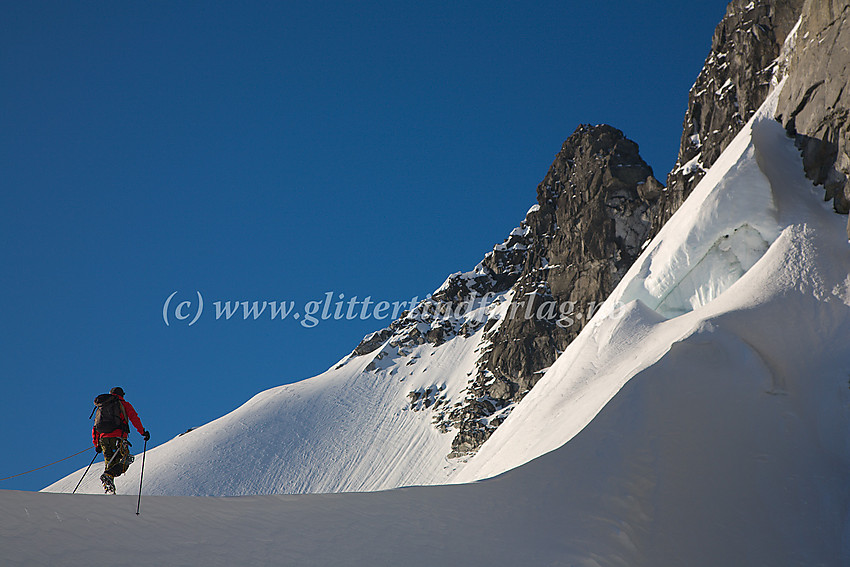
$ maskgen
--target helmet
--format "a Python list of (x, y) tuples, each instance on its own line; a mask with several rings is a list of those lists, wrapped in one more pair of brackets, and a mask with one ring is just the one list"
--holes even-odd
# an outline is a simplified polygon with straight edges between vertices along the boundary
[(119, 396), (123, 396), (125, 395), (124, 390), (120, 387), (114, 387), (110, 390), (110, 394)]

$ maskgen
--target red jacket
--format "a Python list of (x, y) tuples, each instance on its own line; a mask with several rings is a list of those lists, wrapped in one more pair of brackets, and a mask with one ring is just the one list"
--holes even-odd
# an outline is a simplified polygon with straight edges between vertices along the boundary
[[(124, 408), (126, 416), (135, 427), (140, 434), (144, 435), (144, 429), (137, 413), (129, 402), (125, 401), (122, 396), (118, 396)], [(94, 445), (97, 446), (100, 438), (107, 438), (116, 437), (127, 438), (128, 434), (125, 428), (119, 428), (109, 433), (98, 433), (94, 427), (92, 429), (92, 434)], [(123, 421), (126, 423), (124, 416), (121, 416)]]

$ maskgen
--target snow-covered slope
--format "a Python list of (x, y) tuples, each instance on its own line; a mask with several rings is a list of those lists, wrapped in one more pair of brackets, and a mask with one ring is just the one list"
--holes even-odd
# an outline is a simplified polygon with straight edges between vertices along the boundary
[[(848, 466), (842, 432), (833, 428), (847, 404), (844, 372), (837, 381), (832, 365), (816, 368), (814, 396), (800, 395), (800, 384), (785, 383), (780, 393), (764, 358), (739, 335), (755, 313), (739, 312), (702, 324), (661, 359), (633, 377), (582, 431), (560, 448), (493, 479), (470, 484), (408, 488), (369, 493), (203, 498), (163, 496), (144, 497), (137, 518), (135, 497), (0, 492), (0, 553), (5, 565), (91, 565), (93, 552), (101, 562), (129, 561), (145, 565), (444, 565), (550, 565), (655, 567), (663, 564), (714, 567), (721, 565), (847, 565), (850, 558), (847, 542)], [(121, 545), (99, 546), (98, 534), (106, 534)], [(810, 421), (813, 412), (823, 412), (822, 424)], [(772, 331), (764, 340), (789, 335)], [(848, 331), (845, 317), (836, 332)], [(833, 326), (838, 319), (819, 322)], [(785, 348), (788, 338), (774, 347)]]
[[(602, 383), (611, 386), (605, 372), (632, 377), (575, 436), (570, 436), (573, 414), (604, 401), (562, 368), (542, 381), (555, 409), (542, 406), (541, 397), (528, 398), (546, 415), (525, 414), (525, 400), (509, 419), (517, 445), (503, 442), (488, 463), (505, 467), (511, 450), (518, 453), (512, 464), (569, 436), (569, 443), (496, 477), (470, 484), (419, 487), (369, 493), (291, 495), (230, 498), (144, 497), (141, 516), (135, 516), (135, 497), (0, 492), (0, 555), (8, 565), (90, 565), (94, 552), (100, 561), (179, 565), (549, 565), (654, 567), (661, 565), (717, 566), (722, 565), (847, 565), (850, 557), (847, 511), (850, 500), (847, 370), (850, 358), (841, 345), (850, 330), (848, 281), (831, 279), (850, 259), (830, 245), (835, 219), (814, 205), (806, 222), (788, 227), (761, 260), (778, 278), (765, 282), (757, 265), (715, 302), (668, 322), (636, 301), (622, 318), (597, 325), (585, 359), (576, 362), (591, 381), (595, 355)], [(100, 546), (97, 534), (107, 534), (121, 545)], [(801, 317), (791, 331), (785, 316)], [(556, 388), (559, 374), (570, 395)]]
[[(480, 299), (455, 317), (434, 318), (434, 326), (449, 321), (454, 328), (469, 329), (438, 345), (423, 340), (405, 341), (404, 332), (422, 336), (430, 329), (416, 310), (405, 317), (409, 324), (371, 354), (347, 357), (330, 370), (312, 379), (263, 391), (232, 412), (147, 452), (145, 467), (145, 493), (217, 496), (376, 490), (389, 487), (447, 482), (459, 462), (449, 461), (452, 435), (433, 423), (438, 410), (460, 399), (481, 352), (487, 345), (483, 329), (485, 320), (498, 319), (510, 297), (509, 293)], [(115, 481), (119, 493), (136, 493), (139, 482), (139, 467), (134, 467)], [(57, 492), (72, 492), (82, 474), (82, 469), (44, 489)], [(89, 474), (77, 492), (102, 492), (97, 474)]]

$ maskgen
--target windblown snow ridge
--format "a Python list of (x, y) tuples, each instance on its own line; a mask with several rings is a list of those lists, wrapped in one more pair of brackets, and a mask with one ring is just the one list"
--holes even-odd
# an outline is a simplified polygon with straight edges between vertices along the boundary
[(663, 228), (645, 253), (634, 265), (622, 286), (612, 294), (612, 301), (626, 303), (637, 299), (666, 317), (678, 316), (708, 304), (739, 280), (765, 253), (781, 232), (777, 206), (769, 176), (759, 163), (759, 142), (754, 130), (775, 125), (772, 119), (777, 97), (773, 94), (764, 104), (716, 162), (680, 209)]

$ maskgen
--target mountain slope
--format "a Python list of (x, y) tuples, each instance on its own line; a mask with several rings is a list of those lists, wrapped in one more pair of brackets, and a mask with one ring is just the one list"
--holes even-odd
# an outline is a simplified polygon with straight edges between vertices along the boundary
[[(337, 366), (312, 379), (262, 392), (234, 412), (148, 451), (146, 488), (152, 494), (229, 495), (377, 490), (405, 485), (444, 483), (480, 447), (576, 335), (639, 254), (650, 228), (649, 213), (660, 186), (639, 154), (637, 145), (613, 127), (582, 125), (566, 140), (537, 192), (537, 203), (503, 243), (496, 245), (472, 271), (452, 274), (438, 290), (384, 329), (369, 335)], [(72, 491), (78, 479), (77, 472), (48, 487), (48, 491)], [(116, 481), (119, 492), (136, 490), (135, 470)], [(95, 474), (79, 488), (86, 493), (101, 491)]]
[[(368, 355), (349, 357), (325, 373), (312, 379), (263, 391), (231, 413), (148, 451), (145, 472), (146, 494), (229, 495), (376, 490), (388, 486), (434, 483), (446, 480), (455, 466), (445, 458), (451, 450), (451, 435), (435, 426), (431, 409), (445, 399), (458, 399), (479, 356), (478, 350), (486, 343), (481, 321), (498, 316), (505, 294), (491, 298), (485, 305), (478, 304), (450, 323), (468, 331), (439, 346), (420, 339), (429, 331), (420, 314), (408, 314), (407, 340), (391, 346), (390, 340)], [(138, 483), (138, 468), (115, 480), (119, 494), (137, 490)], [(72, 491), (80, 475), (75, 474), (48, 487), (48, 491)], [(79, 489), (83, 492), (101, 492), (97, 475), (90, 475)]]
[[(800, 379), (774, 385), (776, 357), (794, 338), (763, 323), (776, 320), (774, 310), (744, 309), (705, 322), (694, 312), (676, 319), (676, 334), (685, 332), (657, 363), (649, 357), (632, 362), (642, 367), (585, 428), (561, 447), (494, 478), (471, 484), (408, 488), (360, 494), (261, 496), (230, 498), (144, 497), (141, 517), (134, 516), (135, 498), (0, 492), (0, 535), (0, 553), (9, 565), (91, 565), (90, 534), (108, 533), (123, 545), (98, 551), (101, 561), (131, 559), (138, 563), (184, 565), (282, 564), (307, 565), (438, 565), (448, 563), (475, 565), (617, 565), (635, 567), (666, 565), (845, 565), (850, 558), (846, 512), (850, 499), (846, 435), (836, 425), (847, 425), (846, 353), (836, 347), (850, 330), (845, 283), (843, 302), (822, 308), (815, 327), (834, 337), (813, 354), (834, 353)], [(818, 251), (817, 231), (827, 238), (836, 227), (813, 222), (799, 232), (789, 231), (765, 257), (771, 264), (803, 252), (806, 261), (849, 260)], [(663, 322), (638, 303), (602, 347), (616, 348), (630, 339), (653, 343)], [(794, 299), (811, 307), (822, 302), (802, 286)], [(754, 323), (772, 349), (748, 345)], [(778, 289), (796, 289), (781, 280), (766, 294), (780, 303)], [(805, 341), (787, 353), (791, 360), (812, 343)], [(732, 287), (726, 297), (738, 295)]]
[[(606, 518), (635, 548), (628, 565), (706, 564), (843, 565), (850, 561), (848, 508), (850, 501), (850, 394), (847, 377), (850, 355), (845, 345), (850, 329), (850, 249), (841, 245), (844, 220), (814, 198), (818, 192), (804, 176), (800, 154), (772, 117), (775, 94), (731, 145), (615, 291), (612, 298), (627, 304), (619, 311), (593, 321), (454, 480), (461, 483), (519, 469), (545, 453), (565, 459), (562, 479), (576, 492), (594, 496), (596, 504), (571, 509), (579, 517)], [(779, 230), (765, 250), (748, 237), (735, 244), (734, 209), (741, 207), (766, 235), (772, 221)], [(669, 319), (656, 310), (689, 279), (722, 285), (680, 289), (679, 314)], [(732, 282), (728, 274), (738, 272), (743, 256), (753, 265)], [(597, 536), (605, 528), (589, 528)]]

